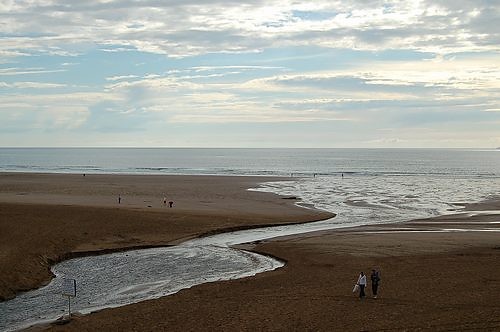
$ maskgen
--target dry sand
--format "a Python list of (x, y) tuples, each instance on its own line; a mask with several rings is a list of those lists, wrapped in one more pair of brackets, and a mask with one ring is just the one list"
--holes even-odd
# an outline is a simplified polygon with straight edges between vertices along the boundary
[[(47, 327), (54, 330), (75, 331), (116, 331), (123, 330), (146, 331), (247, 331), (260, 330), (283, 331), (493, 331), (500, 330), (500, 233), (485, 230), (500, 230), (500, 215), (449, 216), (394, 225), (363, 227), (277, 239), (247, 246), (249, 248), (285, 259), (288, 263), (284, 268), (244, 279), (200, 285), (167, 297), (113, 309), (108, 309), (75, 319), (68, 325)], [(372, 267), (380, 268), (382, 280), (378, 299), (359, 300), (351, 291), (360, 269), (368, 273)], [(132, 226), (139, 216), (156, 227), (162, 220), (154, 210), (149, 217), (145, 210), (123, 209), (110, 208), (109, 213), (123, 213), (122, 218), (132, 224), (130, 229), (121, 229), (122, 224), (114, 230), (128, 239), (141, 239), (137, 244), (147, 244), (150, 239), (143, 234), (131, 236), (129, 232), (141, 233)], [(106, 241), (100, 230), (79, 239), (78, 246), (101, 247), (120, 247), (120, 241)], [(187, 218), (185, 224), (193, 233), (178, 231), (172, 240), (193, 235), (204, 221)], [(486, 204), (471, 206), (475, 210), (500, 210), (500, 203), (493, 201)], [(289, 210), (289, 201), (274, 197), (276, 205), (268, 210)], [(64, 207), (64, 209), (81, 209), (78, 214), (65, 212), (67, 217), (76, 217), (88, 209), (100, 215), (100, 208)], [(264, 223), (271, 221), (278, 213), (265, 219), (266, 209), (259, 206), (267, 201), (267, 197), (255, 205), (263, 214)], [(302, 218), (293, 211), (278, 220)], [(24, 210), (19, 210), (19, 221), (30, 219)], [(474, 231), (441, 232), (444, 229), (466, 229)], [(61, 242), (54, 243), (52, 239), (43, 245), (52, 244), (60, 250)], [(44, 224), (54, 211), (48, 211)], [(11, 242), (9, 248), (16, 248), (15, 242)], [(250, 213), (248, 206), (241, 214)], [(10, 204), (6, 210), (11, 211), (14, 205)], [(154, 239), (159, 234), (147, 234)], [(57, 209), (57, 205), (43, 207)], [(246, 207), (247, 201), (238, 206)], [(211, 213), (219, 212), (216, 207)], [(43, 206), (36, 205), (35, 210)]]

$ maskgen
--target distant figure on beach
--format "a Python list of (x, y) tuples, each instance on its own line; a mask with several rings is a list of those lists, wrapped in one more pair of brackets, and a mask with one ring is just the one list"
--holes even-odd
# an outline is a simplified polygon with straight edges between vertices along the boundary
[(380, 277), (379, 272), (374, 269), (373, 268), (371, 275), (372, 294), (374, 299), (376, 299), (377, 298), (378, 288), (380, 280)]
[(119, 195), (118, 198), (118, 203), (121, 204), (121, 195)]
[(342, 172), (341, 177), (344, 178), (344, 174)]
[(169, 201), (168, 203), (170, 208), (174, 207), (173, 206), (173, 201)]
[(358, 278), (357, 285), (359, 285), (359, 295), (360, 299), (363, 299), (365, 296), (365, 288), (367, 283), (366, 279), (366, 275), (362, 272), (360, 272), (360, 274)]
[(163, 197), (163, 206), (165, 206), (166, 208), (167, 202), (166, 197)]

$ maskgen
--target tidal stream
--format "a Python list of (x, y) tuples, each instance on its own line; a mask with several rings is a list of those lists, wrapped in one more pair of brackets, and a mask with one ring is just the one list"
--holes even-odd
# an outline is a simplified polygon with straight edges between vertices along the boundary
[(117, 307), (150, 299), (157, 298), (175, 293), (182, 289), (209, 282), (242, 278), (282, 267), (284, 263), (272, 257), (230, 247), (232, 245), (251, 242), (284, 235), (295, 234), (318, 229), (331, 228), (329, 221), (322, 221), (307, 224), (271, 227), (226, 233), (188, 241), (178, 246), (136, 250), (71, 259), (52, 266), (52, 271), (56, 277), (47, 285), (41, 288), (23, 293), (11, 300), (0, 303), (0, 331), (12, 331), (28, 327), (35, 324), (53, 321), (68, 313), (68, 298), (62, 295), (62, 284), (64, 278), (77, 279), (77, 296), (71, 299), (71, 309), (73, 313), (77, 312), (85, 314), (105, 308)]

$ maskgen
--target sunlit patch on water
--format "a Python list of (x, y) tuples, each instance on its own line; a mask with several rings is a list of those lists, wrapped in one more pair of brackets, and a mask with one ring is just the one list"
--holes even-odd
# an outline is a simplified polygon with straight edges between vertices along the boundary
[(386, 176), (352, 175), (342, 177), (338, 176), (318, 176), (314, 178), (299, 178), (294, 181), (268, 183), (257, 190), (287, 195), (293, 195), (301, 198), (303, 202), (313, 204), (318, 208), (338, 214), (331, 222), (338, 225), (349, 225), (391, 223), (457, 213), (463, 209), (462, 205), (454, 202), (477, 202), (500, 195), (500, 178), (494, 177), (489, 178), (481, 177), (458, 177), (427, 175)]

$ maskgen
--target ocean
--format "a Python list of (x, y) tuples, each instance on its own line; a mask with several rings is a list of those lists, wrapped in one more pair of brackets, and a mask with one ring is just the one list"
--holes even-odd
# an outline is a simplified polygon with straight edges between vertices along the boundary
[(448, 149), (263, 149), (149, 148), (0, 148), (0, 172), (12, 171), (33, 172), (82, 173), (174, 174), (254, 175), (297, 175), (311, 176), (315, 173), (319, 175), (331, 176), (343, 173), (360, 176), (367, 175), (416, 175), (500, 177), (500, 150)]
[(66, 304), (59, 292), (63, 278), (75, 278), (79, 286), (79, 294), (73, 301), (74, 310), (83, 313), (169, 295), (188, 287), (206, 282), (239, 278), (282, 267), (285, 263), (269, 257), (232, 248), (231, 245), (286, 235), (361, 225), (395, 222), (459, 212), (465, 203), (500, 197), (500, 150), (392, 149), (124, 149), (15, 149), (1, 148), (0, 153), (0, 172), (115, 173), (138, 174), (187, 174), (293, 176), (292, 181), (277, 181), (274, 177), (254, 190), (297, 196), (302, 199), (301, 203), (336, 213), (335, 218), (313, 223), (241, 231), (192, 240), (175, 247), (151, 249), (73, 259), (59, 263), (51, 269), (57, 277), (48, 285), (36, 290), (24, 293), (11, 300), (0, 303), (0, 330), (14, 330), (58, 318)]

